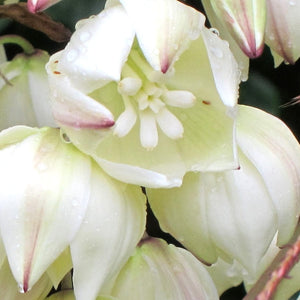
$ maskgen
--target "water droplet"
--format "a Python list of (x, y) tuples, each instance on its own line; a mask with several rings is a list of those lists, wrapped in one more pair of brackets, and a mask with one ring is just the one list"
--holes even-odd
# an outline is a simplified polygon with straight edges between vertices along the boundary
[(73, 207), (77, 207), (79, 204), (78, 200), (76, 199), (77, 200), (72, 200), (72, 205)]
[(67, 54), (67, 60), (70, 62), (72, 62), (77, 58), (78, 54), (77, 50), (73, 49), (74, 50), (70, 50)]
[(212, 54), (218, 58), (222, 58), (223, 56), (223, 51), (221, 49), (213, 47), (211, 47), (210, 50)]
[(290, 0), (289, 3), (290, 6), (295, 6), (296, 5), (296, 1), (294, 0)]
[(215, 28), (210, 28), (210, 31), (218, 36), (219, 36), (219, 31)]
[(18, 283), (18, 289), (20, 293), (25, 293), (23, 286), (21, 283)]

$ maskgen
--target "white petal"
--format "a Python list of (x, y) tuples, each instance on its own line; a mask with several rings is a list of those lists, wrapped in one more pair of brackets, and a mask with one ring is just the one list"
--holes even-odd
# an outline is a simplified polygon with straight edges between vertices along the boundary
[(71, 244), (72, 259), (74, 267), (74, 273), (73, 278), (75, 295), (77, 300), (95, 299), (103, 284), (117, 274), (119, 270), (125, 263), (133, 251), (136, 245), (144, 233), (146, 216), (145, 207), (145, 199), (140, 187), (127, 186), (110, 178), (95, 165), (92, 177), (92, 186), (91, 197), (87, 213), (79, 232)]
[(61, 52), (52, 56), (47, 66), (47, 68), (51, 93), (52, 109), (54, 117), (57, 122), (66, 126), (71, 126), (77, 128), (86, 128), (97, 129), (110, 127), (114, 125), (113, 117), (111, 113), (107, 108), (90, 97), (79, 91), (70, 80), (69, 77), (57, 70), (57, 62), (60, 57)]
[(220, 97), (225, 105), (232, 107), (237, 104), (238, 94), (238, 86), (240, 82), (240, 73), (238, 69), (238, 66), (229, 48), (228, 42), (222, 40), (215, 34), (206, 28), (204, 28), (202, 32), (203, 39), (206, 45), (207, 52), (211, 67), (216, 87)]
[(94, 89), (99, 81), (108, 80), (119, 80), (121, 73), (122, 66), (126, 60), (132, 45), (134, 34), (131, 23), (127, 15), (121, 5), (118, 5), (105, 10), (98, 15), (87, 20), (81, 21), (67, 46), (63, 52), (62, 57), (59, 63), (61, 70), (69, 75), (76, 86), (83, 91), (91, 91), (91, 82), (95, 84)]
[(141, 48), (147, 60), (154, 69), (166, 73), (170, 67), (179, 56), (186, 48), (190, 39), (195, 39), (199, 34), (204, 24), (205, 18), (203, 15), (190, 7), (183, 4), (178, 1), (170, 0), (154, 0), (150, 1), (144, 0), (135, 1), (131, 0), (120, 0), (129, 16), (129, 18), (132, 22)]
[(0, 191), (0, 221), (1, 233), (10, 265), (15, 278), (24, 291), (29, 290), (50, 265), (70, 243), (78, 229), (84, 216), (89, 196), (88, 192), (90, 171), (90, 159), (82, 154), (71, 145), (61, 141), (58, 130), (50, 129), (43, 129), (39, 133), (31, 135), (20, 142), (4, 148), (0, 151), (1, 170), (0, 177), (3, 185)]

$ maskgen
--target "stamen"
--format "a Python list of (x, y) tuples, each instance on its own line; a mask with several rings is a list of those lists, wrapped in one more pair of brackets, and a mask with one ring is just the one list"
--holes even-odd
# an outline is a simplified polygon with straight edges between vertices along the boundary
[(119, 137), (123, 137), (127, 135), (131, 130), (135, 124), (136, 122), (137, 116), (135, 110), (130, 102), (129, 98), (125, 96), (123, 96), (124, 103), (125, 105), (125, 109), (120, 115), (115, 123), (114, 131), (113, 134), (118, 136)]
[(158, 142), (158, 135), (155, 117), (155, 115), (152, 111), (148, 110), (144, 111), (140, 111), (140, 139), (142, 146), (148, 150), (152, 150), (153, 149), (157, 146)]
[(191, 92), (187, 91), (173, 90), (175, 91), (166, 91), (163, 96), (163, 98), (168, 105), (175, 107), (185, 108), (189, 108), (193, 106), (195, 104), (196, 98)]
[(174, 114), (170, 112), (167, 108), (162, 108), (158, 114), (156, 114), (156, 119), (158, 124), (161, 129), (169, 138), (174, 139), (178, 139), (183, 137), (184, 129), (182, 124), (180, 120), (178, 120)]
[(141, 79), (137, 78), (129, 77), (127, 77), (123, 79), (118, 83), (118, 92), (123, 95), (133, 96), (134, 95), (139, 91), (142, 85), (142, 83)]
[(165, 108), (165, 104), (158, 98), (152, 98), (152, 96), (149, 102), (149, 106), (154, 113), (158, 113), (164, 106)]

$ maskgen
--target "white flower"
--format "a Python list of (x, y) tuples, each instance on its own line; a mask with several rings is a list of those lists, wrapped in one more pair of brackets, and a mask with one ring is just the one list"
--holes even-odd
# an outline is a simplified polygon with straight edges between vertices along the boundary
[[(145, 199), (139, 188), (118, 182), (106, 175), (90, 157), (80, 152), (71, 144), (66, 142), (60, 137), (58, 129), (44, 128), (40, 129), (18, 126), (0, 132), (0, 178), (1, 182), (0, 197), (0, 230), (7, 257), (13, 274), (22, 292), (28, 292), (46, 270), (55, 287), (72, 265), (74, 269), (73, 280), (77, 300), (94, 299), (104, 282), (116, 273), (126, 261), (144, 232), (145, 220)], [(65, 249), (70, 246), (70, 254)], [(58, 263), (63, 271), (57, 268)], [(69, 254), (73, 260), (68, 259)]]
[(262, 259), (276, 234), (277, 236), (276, 246), (285, 245), (293, 234), (299, 216), (300, 174), (300, 148), (298, 142), (286, 126), (280, 121), (274, 117), (257, 109), (240, 105), (237, 123), (237, 139), (240, 168), (232, 171), (199, 173), (188, 173), (184, 179), (182, 187), (169, 190), (147, 190), (150, 204), (163, 230), (169, 232), (189, 250), (199, 258), (209, 263), (215, 263), (219, 257), (228, 262), (235, 260), (249, 273), (248, 277), (256, 278)]
[(54, 117), (76, 146), (93, 157), (110, 175), (126, 182), (149, 186), (177, 186), (181, 184), (182, 177), (187, 170), (199, 171), (216, 170), (236, 167), (234, 140), (234, 110), (238, 94), (239, 74), (236, 63), (228, 48), (228, 44), (211, 31), (204, 27), (204, 16), (195, 10), (175, 0), (154, 1), (138, 0), (122, 1), (109, 1), (104, 11), (98, 15), (78, 23), (76, 31), (66, 49), (52, 56), (48, 66), (48, 71), (52, 93)]

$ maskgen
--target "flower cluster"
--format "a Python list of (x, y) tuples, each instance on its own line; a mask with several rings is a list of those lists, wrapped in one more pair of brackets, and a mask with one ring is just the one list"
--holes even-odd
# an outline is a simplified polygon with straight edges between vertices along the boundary
[[(0, 285), (8, 286), (0, 291), (2, 299), (45, 299), (52, 287), (61, 289), (46, 299), (104, 300), (109, 299), (135, 300), (144, 299), (192, 299), (215, 300), (225, 290), (244, 281), (247, 286), (254, 284), (282, 246), (289, 242), (296, 228), (300, 211), (300, 148), (296, 139), (283, 122), (271, 115), (253, 107), (238, 105), (240, 80), (245, 78), (246, 69), (241, 67), (242, 51), (231, 54), (237, 42), (244, 52), (253, 57), (262, 52), (265, 27), (271, 40), (272, 32), (277, 34), (269, 44), (275, 52), (291, 63), (298, 58), (296, 41), (300, 40), (293, 35), (290, 53), (282, 47), (282, 33), (276, 29), (275, 19), (276, 9), (271, 2), (203, 1), (207, 10), (224, 36), (230, 32), (229, 43), (221, 38), (216, 30), (206, 28), (204, 14), (176, 0), (108, 0), (101, 14), (77, 22), (75, 31), (66, 47), (50, 57), (44, 52), (34, 49), (24, 40), (13, 36), (0, 38), (0, 44), (13, 42), (19, 44), (25, 51), (8, 62), (1, 47), (0, 72), (0, 183)], [(172, 235), (184, 247), (176, 247), (145, 233), (147, 200), (162, 229)], [(30, 12), (42, 11), (57, 1), (27, 1)]]

